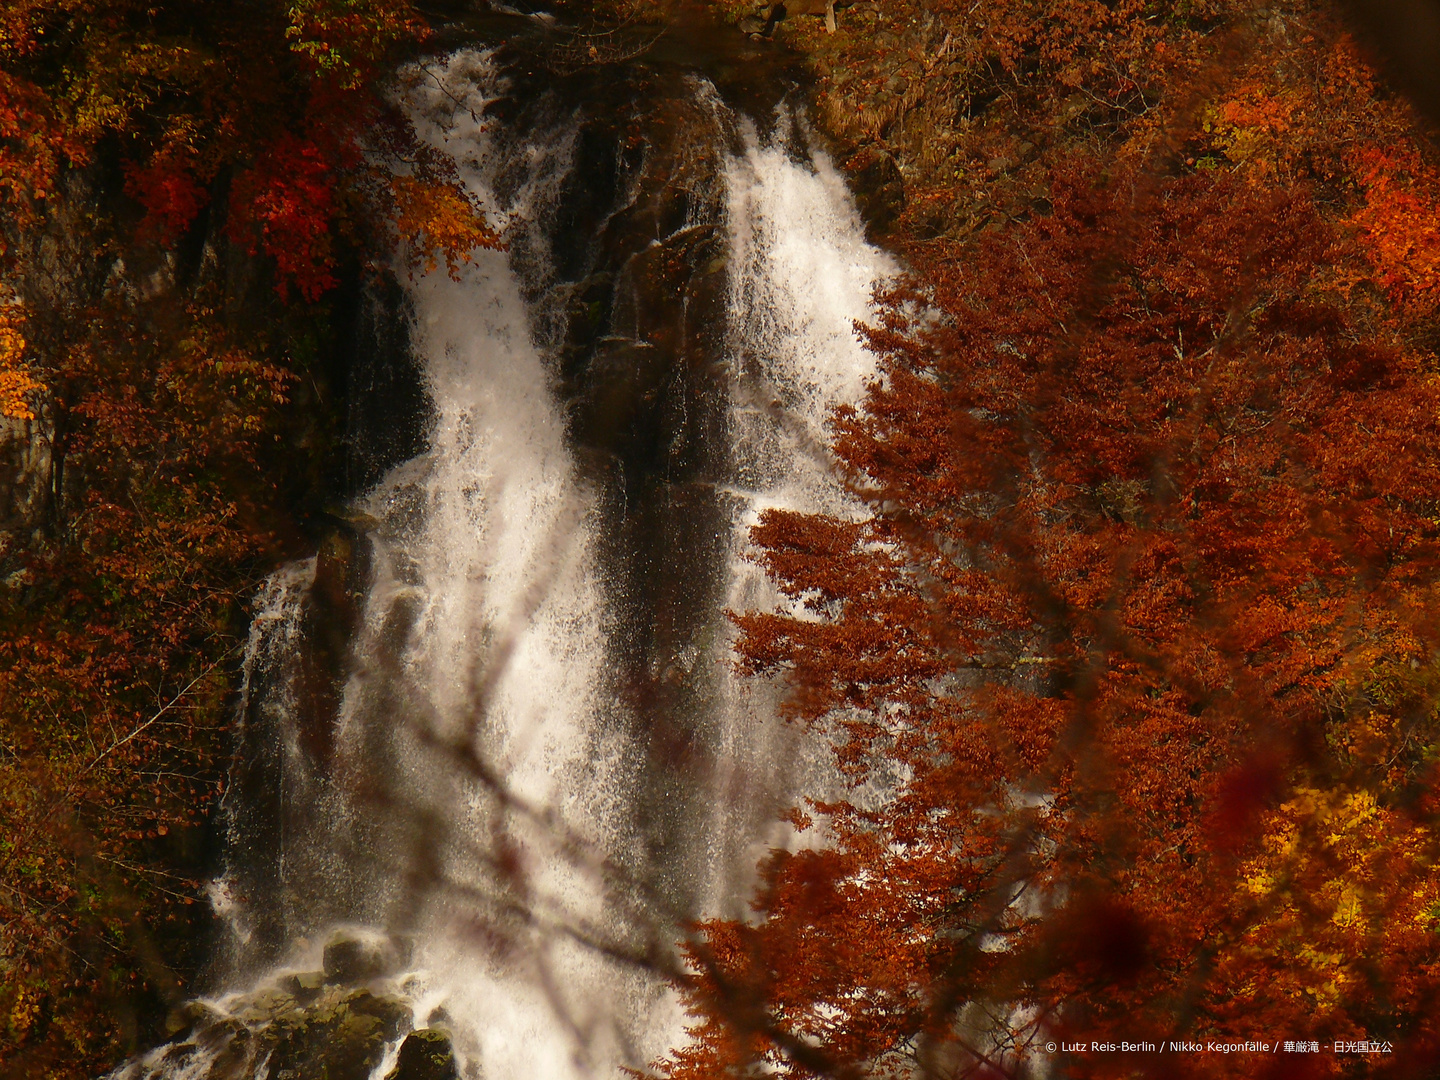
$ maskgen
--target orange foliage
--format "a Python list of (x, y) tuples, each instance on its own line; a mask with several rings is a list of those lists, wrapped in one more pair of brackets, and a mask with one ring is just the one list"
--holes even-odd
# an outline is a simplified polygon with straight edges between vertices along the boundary
[(391, 194), (396, 211), (395, 225), (401, 235), (410, 239), (410, 256), (428, 272), (433, 272), (443, 258), (450, 276), (457, 277), (461, 266), (472, 261), (474, 250), (478, 248), (496, 248), (500, 246), (499, 238), (476, 212), (471, 200), (458, 190), (421, 182), (412, 176), (396, 176), (390, 178)]
[(1355, 151), (1355, 168), (1365, 191), (1365, 204), (1350, 218), (1361, 234), (1380, 284), (1401, 304), (1414, 311), (1432, 310), (1440, 290), (1440, 226), (1436, 219), (1440, 209), (1440, 170), (1422, 162), (1412, 148), (1367, 146)]
[[(68, 163), (82, 163), (87, 156), (84, 148), (53, 121), (45, 95), (39, 89), (0, 70), (0, 206), (16, 216), (16, 223), (23, 226), (35, 220), (36, 206), (52, 195), (61, 166)], [(0, 254), (4, 253), (4, 241), (0, 238)]]
[(0, 416), (15, 419), (33, 419), (34, 414), (28, 400), (30, 396), (42, 389), (41, 384), (29, 375), (22, 365), (25, 342), (19, 328), (18, 305), (0, 305)]

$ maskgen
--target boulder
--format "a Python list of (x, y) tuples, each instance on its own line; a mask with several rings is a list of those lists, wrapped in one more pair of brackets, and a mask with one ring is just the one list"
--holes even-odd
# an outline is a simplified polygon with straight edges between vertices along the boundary
[(246, 997), (233, 1011), (233, 1015), (248, 1024), (262, 1024), (270, 1022), (297, 1008), (297, 1002), (290, 994), (277, 987), (265, 987)]
[(394, 961), (383, 944), (345, 935), (336, 935), (325, 947), (323, 955), (323, 965), (325, 981), (331, 984), (355, 984), (364, 983), (384, 976)]
[(249, 1029), (234, 1020), (208, 1030), (198, 1044), (202, 1048), (216, 1048), (205, 1080), (247, 1080), (254, 1075), (254, 1068), (257, 1057), (257, 1044), (260, 1040), (255, 1039)]
[(341, 1008), (330, 1022), (302, 1022), (283, 1029), (269, 1060), (269, 1080), (309, 1080), (313, 1077), (329, 1080), (366, 1080), (383, 1055), (386, 1039), (380, 1019)]
[(203, 1000), (190, 1000), (172, 1009), (166, 1019), (166, 1032), (173, 1039), (188, 1034), (192, 1031), (219, 1023), (224, 1017), (218, 1009)]
[(355, 1014), (371, 1017), (379, 1022), (387, 1040), (392, 1040), (409, 1029), (412, 1023), (410, 1006), (396, 998), (363, 990), (352, 991), (342, 999), (340, 1006)]
[(289, 1013), (263, 1031), (263, 1037), (275, 1045), (269, 1059), (269, 1080), (367, 1080), (384, 1055), (386, 1045), (409, 1029), (410, 1008), (398, 999), (360, 989), (338, 996), (334, 989), (323, 991), (314, 1006), (300, 1014)]
[(450, 1035), (442, 1029), (426, 1028), (409, 1033), (401, 1045), (398, 1055), (396, 1067), (387, 1075), (386, 1080), (459, 1080), (459, 1074), (455, 1059)]
[[(219, 1003), (192, 1001), (176, 1008), (168, 1018), (173, 1041), (155, 1052), (150, 1076), (189, 1076), (206, 1080), (367, 1080), (382, 1060), (387, 1047), (412, 1030), (411, 1006), (400, 998), (366, 988), (329, 984), (323, 972), (302, 972)], [(391, 963), (400, 955), (398, 946), (385, 942), (380, 950)]]

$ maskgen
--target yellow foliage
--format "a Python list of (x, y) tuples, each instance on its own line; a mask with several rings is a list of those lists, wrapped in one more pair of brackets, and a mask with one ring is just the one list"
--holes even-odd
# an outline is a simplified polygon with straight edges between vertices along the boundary
[(121, 37), (102, 37), (92, 33), (87, 65), (83, 71), (68, 72), (68, 96), (73, 106), (72, 123), (75, 134), (90, 143), (109, 131), (128, 131), (134, 118), (149, 109), (168, 89), (194, 85), (201, 80), (210, 61), (192, 43), (181, 39), (137, 40)]
[(1428, 934), (1440, 901), (1440, 877), (1434, 869), (1434, 836), (1412, 817), (1381, 804), (1372, 791), (1361, 788), (1301, 788), (1271, 814), (1260, 852), (1249, 861), (1241, 878), (1247, 904), (1255, 915), (1237, 952), (1253, 959), (1263, 955), (1270, 970), (1265, 991), (1308, 1003), (1307, 1009), (1329, 1010), (1341, 1007), (1348, 996), (1365, 994), (1367, 972), (1377, 967), (1409, 968), (1407, 957), (1417, 946), (1416, 931)]
[(1229, 161), (1236, 165), (1254, 162), (1268, 162), (1273, 166), (1277, 153), (1277, 144), (1294, 126), (1296, 113), (1301, 107), (1300, 94), (1293, 92), (1275, 94), (1266, 86), (1253, 84), (1246, 87), (1234, 98), (1207, 109), (1202, 118), (1202, 129), (1212, 137), (1213, 143)]
[(42, 1005), (42, 994), (29, 987), (21, 986), (16, 992), (9, 1017), (10, 1028), (15, 1035), (22, 1038), (30, 1031), (39, 1017)]

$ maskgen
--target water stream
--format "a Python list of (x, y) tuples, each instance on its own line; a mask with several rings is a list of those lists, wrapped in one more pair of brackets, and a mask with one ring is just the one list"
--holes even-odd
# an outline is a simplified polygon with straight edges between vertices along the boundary
[[(511, 243), (508, 252), (484, 252), (453, 281), (442, 271), (409, 279), (410, 335), (431, 408), (427, 450), (395, 467), (349, 508), (345, 550), (278, 571), (259, 598), (245, 666), (239, 772), (227, 795), (228, 867), (210, 891), (225, 928), (205, 1009), (180, 1052), (164, 1046), (117, 1073), (126, 1080), (281, 1075), (279, 1050), (254, 1033), (315, 988), (327, 943), (348, 942), (363, 970), (345, 977), (405, 1006), (370, 1074), (386, 1076), (404, 1030), (432, 1025), (450, 1032), (461, 1076), (568, 1080), (642, 1066), (682, 1038), (683, 1018), (663, 977), (685, 920), (706, 914), (743, 915), (754, 863), (767, 846), (791, 842), (775, 812), (831, 783), (827, 753), (775, 719), (778, 687), (733, 674), (725, 611), (781, 604), (745, 553), (747, 530), (766, 506), (853, 513), (823, 453), (830, 410), (859, 396), (873, 363), (852, 332), (891, 263), (869, 244), (843, 181), (786, 108), (763, 118), (737, 114), (700, 75), (651, 110), (689, 127), (683, 138), (613, 151), (614, 173), (599, 176), (593, 162), (599, 111), (559, 94), (526, 97), (494, 54), (466, 49), (413, 74), (406, 99), (421, 135), (446, 150)], [(353, 605), (334, 691), (313, 691), (321, 593)], [(577, 191), (605, 188), (587, 205)]]

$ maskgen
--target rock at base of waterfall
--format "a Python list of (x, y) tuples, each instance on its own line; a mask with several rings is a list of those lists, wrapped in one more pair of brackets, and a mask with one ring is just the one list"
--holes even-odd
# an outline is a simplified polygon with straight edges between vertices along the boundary
[(281, 982), (217, 1004), (197, 1001), (178, 1008), (171, 1016), (172, 1042), (125, 1074), (127, 1080), (152, 1080), (182, 1076), (206, 1080), (312, 1080), (367, 1080), (384, 1057), (386, 1048), (411, 1030), (411, 1007), (398, 997), (365, 989), (324, 985), (321, 972), (286, 976)]
[(459, 1080), (459, 1073), (455, 1062), (450, 1034), (437, 1028), (425, 1028), (408, 1034), (399, 1050), (396, 1067), (387, 1075), (386, 1080)]
[(224, 1018), (222, 1013), (212, 1005), (202, 1000), (193, 1000), (184, 1003), (171, 1010), (165, 1024), (167, 1035), (173, 1039), (192, 1030), (216, 1024)]

